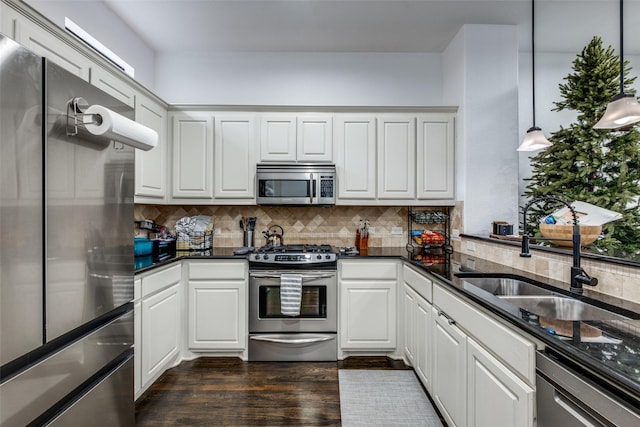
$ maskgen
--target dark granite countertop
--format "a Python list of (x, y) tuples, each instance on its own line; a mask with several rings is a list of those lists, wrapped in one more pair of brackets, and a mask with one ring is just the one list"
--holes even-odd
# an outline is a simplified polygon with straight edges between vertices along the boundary
[[(370, 247), (367, 252), (355, 255), (341, 255), (339, 259), (363, 259), (394, 258), (409, 261), (415, 266), (439, 278), (453, 290), (479, 304), (505, 320), (540, 340), (551, 350), (591, 377), (634, 405), (640, 406), (640, 320), (631, 320), (623, 323), (615, 322), (587, 322), (603, 332), (604, 340), (575, 342), (570, 338), (559, 335), (540, 325), (538, 321), (522, 314), (520, 310), (497, 305), (470, 290), (456, 274), (475, 275), (489, 274), (507, 277), (521, 277), (558, 288), (563, 292), (568, 286), (562, 283), (509, 267), (459, 253), (447, 254), (443, 261), (418, 260), (403, 247), (392, 248), (386, 247)], [(200, 252), (188, 252), (180, 253), (157, 262), (135, 268), (137, 274), (184, 259), (245, 259), (247, 255), (234, 255), (235, 248), (223, 248)], [(596, 304), (605, 304), (640, 313), (640, 305), (585, 289), (584, 299), (595, 301)]]
[(234, 255), (234, 251), (238, 248), (224, 247), (215, 247), (211, 249), (200, 251), (178, 251), (168, 256), (162, 258), (158, 260), (154, 260), (152, 256), (142, 257), (135, 257), (135, 274), (140, 274), (161, 267), (166, 266), (172, 263), (185, 259), (236, 259), (241, 260), (246, 259), (246, 255)]

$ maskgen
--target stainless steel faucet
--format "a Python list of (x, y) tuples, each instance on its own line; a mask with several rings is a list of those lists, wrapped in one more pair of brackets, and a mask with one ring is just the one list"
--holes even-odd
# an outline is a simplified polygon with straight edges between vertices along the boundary
[[(573, 250), (573, 261), (571, 269), (571, 274), (570, 291), (577, 294), (583, 294), (583, 284), (591, 286), (596, 286), (598, 282), (597, 278), (593, 278), (588, 275), (581, 266), (581, 243), (580, 228), (574, 208), (566, 201), (560, 198), (553, 196), (542, 196), (533, 199), (527, 203), (523, 211), (523, 233), (522, 240), (521, 257), (531, 257), (529, 249), (529, 237), (527, 234), (527, 212), (530, 206), (541, 201), (555, 201), (563, 204), (569, 208), (573, 217), (573, 232), (572, 236)], [(567, 239), (545, 238), (535, 238), (538, 240), (565, 240)]]

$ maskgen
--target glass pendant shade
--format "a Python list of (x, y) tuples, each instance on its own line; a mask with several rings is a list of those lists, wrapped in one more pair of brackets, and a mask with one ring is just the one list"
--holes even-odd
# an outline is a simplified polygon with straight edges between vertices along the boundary
[(594, 125), (594, 129), (620, 129), (634, 124), (640, 122), (640, 105), (635, 95), (633, 94), (620, 93), (611, 100), (608, 105), (602, 118)]
[(553, 144), (549, 141), (548, 141), (541, 129), (539, 127), (533, 126), (527, 132), (517, 151), (534, 151), (550, 147)]
[(541, 129), (535, 125), (535, 112), (536, 108), (535, 103), (535, 31), (535, 0), (531, 0), (531, 32), (532, 76), (532, 107), (533, 123), (532, 127), (528, 129), (521, 143), (517, 149), (517, 151), (535, 151), (547, 148), (552, 145), (550, 141), (548, 141)]

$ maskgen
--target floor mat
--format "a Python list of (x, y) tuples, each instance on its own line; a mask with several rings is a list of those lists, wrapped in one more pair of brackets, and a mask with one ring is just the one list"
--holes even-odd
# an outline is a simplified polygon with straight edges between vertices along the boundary
[(343, 427), (358, 426), (442, 426), (441, 421), (419, 382), (414, 372), (410, 370), (359, 370), (341, 369), (338, 373), (339, 379), (341, 414), (342, 423)]

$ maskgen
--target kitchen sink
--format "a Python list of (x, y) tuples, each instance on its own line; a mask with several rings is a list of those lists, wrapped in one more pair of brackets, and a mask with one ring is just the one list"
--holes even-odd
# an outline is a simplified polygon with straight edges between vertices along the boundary
[(462, 278), (463, 282), (467, 283), (484, 291), (496, 296), (510, 296), (533, 295), (552, 295), (553, 292), (536, 285), (516, 279), (508, 278), (488, 278), (485, 277), (481, 278)]
[(494, 303), (500, 301), (522, 309), (539, 316), (560, 320), (574, 321), (597, 320), (628, 320), (636, 316), (629, 317), (576, 298), (515, 278), (493, 277), (465, 277), (460, 275), (461, 282), (466, 290)]
[(629, 320), (629, 318), (578, 300), (567, 297), (550, 295), (538, 295), (534, 296), (500, 296), (500, 298), (529, 312), (534, 313), (540, 316), (562, 320), (578, 321), (589, 320)]

